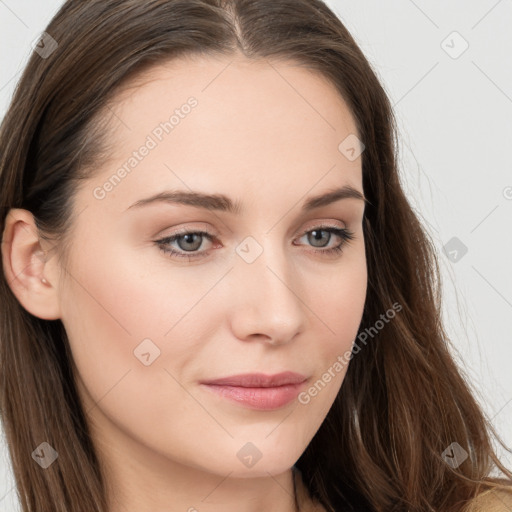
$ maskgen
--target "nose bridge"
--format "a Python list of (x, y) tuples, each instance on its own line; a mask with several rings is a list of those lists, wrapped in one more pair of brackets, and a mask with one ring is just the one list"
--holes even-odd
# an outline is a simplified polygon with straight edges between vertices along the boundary
[(233, 278), (235, 279), (237, 288), (237, 302), (234, 313), (235, 317), (233, 322), (239, 337), (245, 337), (254, 334), (266, 335), (272, 339), (274, 343), (285, 342), (293, 337), (301, 328), (304, 318), (303, 299), (296, 294), (297, 282), (292, 260), (287, 256), (282, 244), (278, 242), (276, 236), (263, 236), (258, 241), (251, 237), (247, 237), (237, 248), (238, 255)]

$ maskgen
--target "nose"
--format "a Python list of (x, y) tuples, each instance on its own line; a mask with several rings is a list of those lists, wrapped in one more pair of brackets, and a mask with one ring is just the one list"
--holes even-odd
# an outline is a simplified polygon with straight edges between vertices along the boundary
[(306, 319), (307, 299), (304, 295), (298, 272), (294, 271), (291, 260), (287, 258), (283, 250), (268, 247), (250, 264), (242, 258), (237, 258), (231, 277), (230, 285), (236, 289), (236, 293), (231, 295), (234, 301), (231, 305), (231, 327), (235, 336), (242, 340), (262, 340), (270, 344), (276, 345), (288, 343), (304, 328)]

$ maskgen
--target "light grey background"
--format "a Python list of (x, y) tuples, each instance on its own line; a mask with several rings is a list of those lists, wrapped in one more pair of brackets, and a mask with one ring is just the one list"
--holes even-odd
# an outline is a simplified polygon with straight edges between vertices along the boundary
[[(374, 66), (393, 103), (400, 127), (402, 179), (413, 204), (422, 218), (438, 249), (444, 278), (444, 318), (456, 348), (456, 357), (465, 369), (487, 414), (508, 446), (512, 446), (512, 336), (511, 332), (512, 308), (512, 157), (510, 153), (512, 138), (512, 2), (508, 0), (430, 0), (332, 0), (327, 3), (336, 11)], [(18, 77), (25, 64), (33, 42), (63, 2), (59, 0), (0, 0), (0, 117), (4, 114)], [(0, 442), (0, 512), (18, 509), (5, 443)], [(469, 250), (454, 263), (442, 249), (454, 236)], [(500, 450), (501, 457), (512, 466), (512, 456)], [(459, 55), (467, 43), (469, 48)]]

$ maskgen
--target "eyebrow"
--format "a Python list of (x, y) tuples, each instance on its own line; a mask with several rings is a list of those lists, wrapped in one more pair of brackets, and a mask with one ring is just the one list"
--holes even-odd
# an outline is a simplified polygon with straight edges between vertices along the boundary
[[(137, 201), (127, 208), (128, 209), (141, 207), (160, 202), (175, 204), (187, 205), (212, 211), (218, 211), (225, 212), (237, 215), (241, 214), (243, 210), (241, 202), (237, 201), (233, 201), (228, 197), (222, 194), (206, 194), (195, 191), (184, 191), (176, 190), (174, 191), (165, 191)], [(302, 211), (306, 212), (329, 205), (340, 200), (352, 198), (368, 203), (368, 201), (362, 192), (349, 185), (344, 186), (310, 198), (302, 205)]]

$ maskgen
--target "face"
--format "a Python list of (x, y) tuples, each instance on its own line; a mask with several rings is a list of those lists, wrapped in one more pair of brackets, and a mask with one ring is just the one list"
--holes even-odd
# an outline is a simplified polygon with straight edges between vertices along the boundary
[[(115, 454), (136, 459), (148, 470), (179, 465), (190, 470), (242, 478), (280, 473), (290, 468), (301, 455), (326, 416), (342, 384), (347, 367), (346, 356), (356, 336), (362, 316), (367, 284), (366, 262), (362, 226), (365, 201), (345, 192), (349, 188), (362, 194), (361, 158), (349, 158), (339, 147), (342, 141), (357, 134), (354, 119), (337, 91), (319, 75), (291, 63), (250, 62), (240, 57), (223, 60), (203, 57), (161, 64), (119, 95), (112, 109), (110, 140), (114, 152), (81, 187), (73, 202), (77, 218), (71, 234), (72, 243), (66, 268), (59, 286), (60, 309), (76, 365), (79, 390), (99, 445)], [(250, 373), (270, 375), (293, 371), (302, 377), (303, 383), (265, 389), (205, 385), (206, 381)], [(345, 188), (344, 194), (311, 203), (311, 199)], [(192, 192), (213, 197), (189, 196)]]

